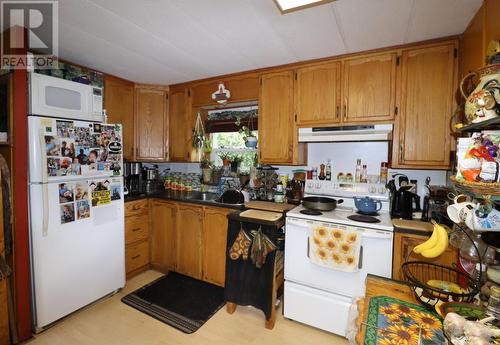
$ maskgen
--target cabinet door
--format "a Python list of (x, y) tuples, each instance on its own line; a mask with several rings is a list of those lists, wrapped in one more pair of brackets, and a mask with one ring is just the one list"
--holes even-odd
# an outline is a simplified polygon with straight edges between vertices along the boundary
[(164, 161), (168, 155), (166, 148), (167, 144), (167, 92), (161, 89), (147, 88), (136, 88), (136, 141), (137, 149), (136, 160)]
[(203, 280), (222, 286), (224, 286), (225, 278), (226, 247), (228, 222), (227, 215), (234, 210), (231, 210), (213, 207), (214, 208), (206, 208), (204, 212), (203, 250)]
[(123, 127), (123, 157), (127, 160), (134, 160), (134, 84), (128, 81), (106, 75), (105, 77), (104, 98), (104, 107), (107, 113), (109, 123), (121, 123)]
[(176, 204), (160, 201), (153, 201), (151, 209), (151, 261), (155, 268), (160, 269), (161, 271), (176, 270), (176, 265)]
[(201, 207), (191, 206), (180, 204), (178, 210), (176, 219), (178, 219), (176, 228), (177, 230), (177, 271), (197, 279), (201, 279), (202, 275), (201, 254), (202, 250), (201, 243), (202, 245), (203, 211)]
[(297, 119), (298, 125), (316, 125), (336, 123), (340, 121), (340, 104), (339, 100), (340, 94), (340, 62), (333, 62), (324, 64), (301, 68), (296, 71), (295, 94), (295, 100)]
[(457, 250), (450, 246), (444, 253), (436, 258), (429, 259), (417, 254), (412, 251), (414, 247), (422, 243), (428, 239), (430, 235), (426, 236), (396, 232), (394, 238), (393, 267), (393, 279), (400, 280), (405, 280), (400, 266), (407, 261), (424, 261), (439, 264), (450, 267), (455, 267), (458, 259), (458, 254)]
[(450, 161), (450, 119), (454, 110), (454, 95), (457, 66), (455, 54), (456, 44), (448, 44), (409, 50), (403, 52), (402, 61), (401, 113), (396, 122), (397, 132), (399, 132), (399, 140), (396, 136), (393, 154), (393, 167), (448, 169)]
[(395, 107), (396, 73), (397, 61), (397, 53), (386, 54), (364, 57), (349, 59), (344, 61), (343, 86), (343, 97), (344, 101), (343, 114), (343, 122), (356, 122), (371, 123), (375, 121), (385, 121), (394, 119)]
[(259, 81), (258, 74), (253, 73), (249, 74), (245, 74), (236, 76), (230, 78), (218, 79), (193, 85), (192, 88), (192, 107), (211, 106), (218, 104), (212, 99), (212, 94), (217, 90), (220, 81), (224, 82), (225, 88), (231, 92), (231, 96), (229, 102), (240, 102), (255, 101), (258, 99), (259, 91)]
[(485, 11), (486, 3), (484, 3), (472, 19), (463, 34), (462, 59), (463, 59), (462, 68), (462, 76), (463, 76), (483, 66), (485, 62), (484, 49), (484, 41), (483, 39), (484, 35)]
[(293, 71), (280, 72), (265, 74), (261, 76), (261, 83), (259, 107), (259, 154), (261, 163), (280, 164), (293, 164), (294, 134), (296, 130), (294, 123), (293, 108)]
[(186, 88), (181, 88), (179, 89), (171, 89), (169, 97), (169, 147), (170, 155), (169, 157), (171, 161), (189, 161), (190, 157), (191, 139), (190, 135), (192, 126), (193, 124), (189, 120), (190, 116), (187, 92)]

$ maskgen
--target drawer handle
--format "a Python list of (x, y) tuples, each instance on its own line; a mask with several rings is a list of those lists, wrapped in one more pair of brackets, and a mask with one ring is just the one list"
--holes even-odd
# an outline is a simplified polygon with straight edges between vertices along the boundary
[(141, 228), (135, 228), (130, 231), (135, 232), (141, 230)]
[(134, 256), (130, 259), (134, 260), (139, 258), (140, 257), (142, 256), (139, 254)]

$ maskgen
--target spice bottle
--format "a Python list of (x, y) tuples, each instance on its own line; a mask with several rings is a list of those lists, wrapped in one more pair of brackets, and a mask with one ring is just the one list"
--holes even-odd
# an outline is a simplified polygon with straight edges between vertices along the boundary
[(362, 168), (361, 163), (361, 159), (357, 159), (357, 162), (355, 170), (355, 181), (356, 183), (360, 183), (361, 181), (361, 170)]
[(387, 184), (388, 174), (388, 163), (386, 162), (381, 162), (380, 171), (380, 176), (379, 174), (381, 184)]

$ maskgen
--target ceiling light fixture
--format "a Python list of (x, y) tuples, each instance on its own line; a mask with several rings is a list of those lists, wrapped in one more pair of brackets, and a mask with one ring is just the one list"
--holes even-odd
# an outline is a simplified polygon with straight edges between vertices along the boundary
[(316, 6), (335, 1), (336, 0), (274, 0), (280, 10), (283, 14), (303, 9), (310, 7)]

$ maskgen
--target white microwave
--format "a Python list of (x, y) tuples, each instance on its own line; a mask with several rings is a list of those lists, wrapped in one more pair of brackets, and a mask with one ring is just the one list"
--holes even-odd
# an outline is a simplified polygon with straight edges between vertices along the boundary
[(58, 78), (31, 72), (29, 75), (29, 114), (34, 115), (45, 116), (85, 121), (103, 122), (103, 89), (98, 87), (93, 86)]

